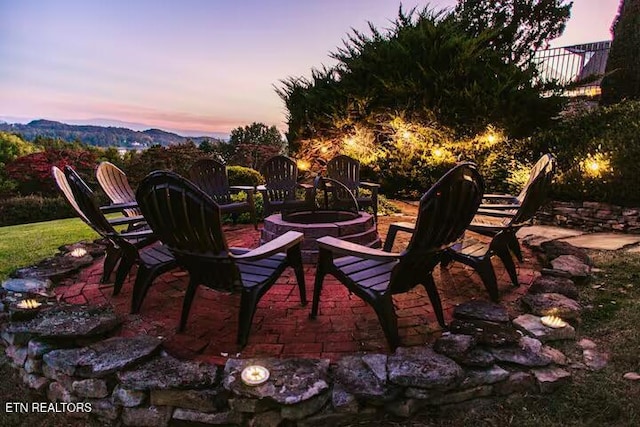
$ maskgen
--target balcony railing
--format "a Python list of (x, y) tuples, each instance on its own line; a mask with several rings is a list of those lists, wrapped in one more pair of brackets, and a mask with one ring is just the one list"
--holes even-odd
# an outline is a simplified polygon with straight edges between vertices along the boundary
[(597, 42), (542, 50), (535, 53), (533, 60), (537, 66), (540, 73), (540, 78), (544, 81), (555, 81), (563, 85), (571, 85), (566, 94), (572, 96), (596, 96), (600, 94), (600, 83), (606, 67), (611, 41), (602, 41)]

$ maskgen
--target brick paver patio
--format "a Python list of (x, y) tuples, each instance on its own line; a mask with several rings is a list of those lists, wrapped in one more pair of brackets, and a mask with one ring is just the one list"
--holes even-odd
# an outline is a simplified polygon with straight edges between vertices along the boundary
[[(109, 304), (126, 319), (120, 334), (124, 336), (144, 334), (164, 337), (167, 351), (177, 357), (221, 363), (229, 356), (320, 357), (335, 360), (346, 354), (361, 351), (385, 352), (389, 350), (375, 312), (330, 275), (325, 279), (318, 318), (314, 320), (309, 319), (315, 271), (315, 265), (305, 265), (305, 278), (309, 305), (302, 307), (293, 272), (289, 268), (262, 299), (258, 307), (252, 326), (248, 344), (241, 352), (235, 343), (237, 331), (237, 319), (240, 295), (221, 293), (201, 286), (193, 303), (186, 331), (182, 333), (176, 332), (188, 279), (187, 274), (177, 270), (163, 275), (156, 279), (143, 304), (140, 314), (129, 315), (132, 285), (136, 274), (131, 274), (118, 297), (112, 297), (112, 286), (98, 284), (103, 267), (101, 259), (74, 278), (68, 279), (55, 289), (62, 301), (79, 304), (87, 303), (95, 305)], [(421, 286), (410, 292), (394, 297), (402, 344), (406, 346), (416, 345), (431, 341), (441, 332), (426, 293)], [(436, 267), (434, 274), (448, 322), (455, 305), (473, 299), (489, 299), (478, 276), (470, 268), (454, 262), (447, 270)], [(540, 268), (532, 253), (523, 247), (525, 260), (518, 270), (521, 287), (512, 288), (507, 274), (499, 261), (494, 263), (502, 302), (509, 308), (527, 290)], [(259, 234), (250, 225), (224, 226), (229, 246), (254, 247), (258, 246)], [(379, 230), (383, 240), (390, 222), (412, 220), (411, 212), (405, 217), (380, 217)], [(407, 237), (400, 235), (394, 250), (399, 250), (407, 241)]]

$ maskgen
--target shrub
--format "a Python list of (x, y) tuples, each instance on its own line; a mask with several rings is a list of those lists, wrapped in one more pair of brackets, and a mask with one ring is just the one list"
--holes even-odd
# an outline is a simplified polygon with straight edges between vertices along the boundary
[(229, 185), (240, 185), (257, 186), (265, 183), (265, 181), (263, 176), (257, 171), (253, 169), (241, 166), (228, 166), (227, 169), (229, 181)]
[(0, 200), (0, 226), (4, 226), (66, 218), (75, 216), (75, 212), (62, 197), (48, 198), (32, 195), (21, 197), (14, 197), (3, 200)]
[(528, 145), (529, 150), (536, 153), (551, 152), (557, 156), (560, 173), (553, 189), (552, 197), (563, 200), (588, 200), (605, 202), (626, 206), (640, 206), (640, 166), (638, 162), (640, 155), (640, 101), (627, 101), (612, 106), (598, 109), (573, 117), (565, 119), (550, 130), (536, 134)]
[(83, 148), (73, 149), (52, 149), (48, 148), (44, 151), (33, 153), (18, 158), (8, 164), (5, 170), (8, 177), (17, 183), (18, 191), (23, 195), (35, 194), (42, 195), (57, 194), (57, 188), (51, 174), (51, 167), (55, 165), (60, 168), (70, 164), (85, 180), (92, 184), (96, 184), (95, 175), (96, 153)]

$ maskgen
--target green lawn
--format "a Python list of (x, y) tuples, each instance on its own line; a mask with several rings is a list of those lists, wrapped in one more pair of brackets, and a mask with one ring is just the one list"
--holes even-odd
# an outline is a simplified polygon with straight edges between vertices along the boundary
[(94, 240), (100, 236), (78, 218), (60, 220), (3, 227), (0, 228), (0, 280), (6, 279), (9, 273), (16, 268), (26, 266), (37, 262), (56, 253), (59, 246), (77, 242), (85, 239)]

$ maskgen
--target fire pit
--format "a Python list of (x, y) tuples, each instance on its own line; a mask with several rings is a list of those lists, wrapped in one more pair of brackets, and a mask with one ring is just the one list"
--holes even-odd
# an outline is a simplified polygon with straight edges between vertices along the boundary
[(365, 212), (359, 212), (357, 201), (347, 187), (335, 180), (323, 177), (317, 177), (314, 182), (313, 195), (314, 205), (300, 209), (298, 203), (284, 204), (282, 213), (269, 216), (265, 220), (261, 235), (260, 244), (265, 243), (291, 230), (304, 233), (304, 240), (302, 244), (302, 255), (304, 263), (316, 263), (318, 254), (318, 247), (316, 239), (325, 236), (331, 236), (370, 247), (380, 248), (381, 242), (373, 216)]

